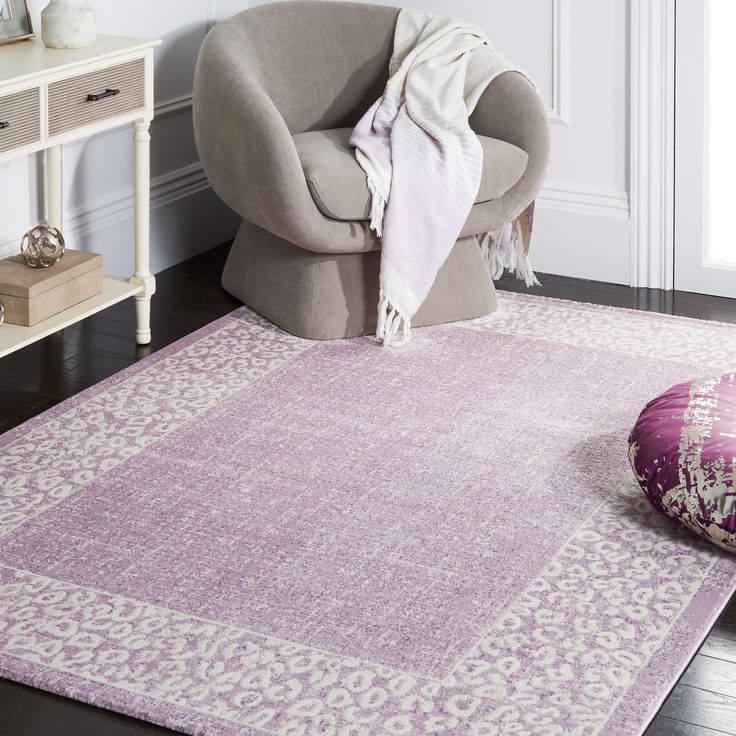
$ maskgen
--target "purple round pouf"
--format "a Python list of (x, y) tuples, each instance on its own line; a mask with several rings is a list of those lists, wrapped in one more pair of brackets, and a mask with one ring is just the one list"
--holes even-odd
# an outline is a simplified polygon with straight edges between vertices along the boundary
[(629, 437), (629, 458), (636, 477), (652, 505), (661, 513), (679, 522), (723, 548), (736, 552), (736, 372), (717, 377), (679, 384), (671, 388), (648, 404), (640, 415)]

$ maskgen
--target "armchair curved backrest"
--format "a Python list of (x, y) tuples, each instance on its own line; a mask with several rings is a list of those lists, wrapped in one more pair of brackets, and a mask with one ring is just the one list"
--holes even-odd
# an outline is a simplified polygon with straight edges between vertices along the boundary
[(388, 76), (388, 69), (398, 8), (359, 3), (318, 0), (291, 0), (254, 7), (230, 19), (227, 23), (241, 35), (245, 55), (254, 75), (283, 118), (292, 135), (306, 131), (353, 126), (367, 109), (383, 92)]

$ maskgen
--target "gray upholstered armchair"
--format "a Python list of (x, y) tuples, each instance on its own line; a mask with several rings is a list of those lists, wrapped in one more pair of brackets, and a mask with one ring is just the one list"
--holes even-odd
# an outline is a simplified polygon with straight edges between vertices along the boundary
[[(371, 333), (376, 325), (380, 242), (369, 228), (370, 195), (362, 172), (347, 141), (353, 126), (382, 92), (386, 81), (398, 8), (345, 2), (295, 0), (252, 8), (217, 26), (207, 35), (198, 60), (194, 90), (194, 121), (197, 146), (210, 183), (222, 199), (244, 219), (222, 276), (225, 289), (290, 333), (310, 338), (327, 339)], [(497, 78), (486, 91), (470, 121), (484, 149), (483, 176), (476, 202), (457, 242), (413, 324), (418, 326), (480, 316), (495, 309), (495, 292), (474, 236), (516, 217), (533, 199), (545, 173), (549, 146), (548, 120), (538, 95), (523, 76), (510, 72)]]

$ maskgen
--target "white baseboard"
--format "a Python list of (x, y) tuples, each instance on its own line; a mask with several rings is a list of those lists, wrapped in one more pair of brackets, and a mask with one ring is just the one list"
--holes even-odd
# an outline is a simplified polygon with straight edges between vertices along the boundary
[(629, 217), (630, 211), (629, 196), (628, 192), (621, 190), (581, 186), (576, 184), (548, 182), (540, 191), (536, 200), (542, 206), (579, 214), (609, 216)]
[[(201, 165), (197, 162), (152, 179), (151, 194), (152, 243), (151, 252), (153, 270), (160, 270), (234, 236), (239, 219), (220, 203), (211, 191)], [(124, 275), (132, 248), (133, 192), (132, 187), (89, 200), (81, 209), (65, 213), (63, 233), (71, 247), (90, 248), (104, 252), (107, 272), (117, 275)], [(0, 235), (0, 258), (17, 253), (22, 233), (13, 231)], [(187, 242), (187, 233), (177, 228), (177, 221), (193, 220), (198, 226), (192, 231), (192, 238), (196, 237), (196, 242)], [(172, 234), (176, 232), (177, 248), (166, 247), (165, 223), (170, 223)], [(124, 255), (117, 252), (122, 249), (126, 251)]]
[[(81, 238), (97, 230), (133, 218), (133, 191), (131, 187), (87, 201), (81, 209), (64, 213), (64, 234), (70, 238)], [(165, 174), (152, 180), (151, 185), (151, 206), (152, 210), (188, 196), (209, 186), (200, 163), (196, 163)], [(17, 252), (22, 234), (14, 231), (0, 234), (0, 258)]]
[(535, 271), (584, 279), (624, 284), (629, 284), (628, 260), (630, 237), (629, 197), (626, 191), (586, 188), (575, 185), (550, 183), (538, 195), (531, 258)]

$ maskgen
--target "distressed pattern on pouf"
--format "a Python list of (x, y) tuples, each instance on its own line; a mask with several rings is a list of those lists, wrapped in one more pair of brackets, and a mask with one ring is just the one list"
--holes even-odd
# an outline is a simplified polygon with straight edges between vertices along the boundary
[(630, 435), (630, 461), (635, 474), (652, 505), (661, 513), (676, 520), (720, 546), (732, 551), (736, 550), (736, 490), (733, 485), (736, 475), (736, 373), (728, 373), (721, 376), (677, 384), (649, 403), (641, 413)]

